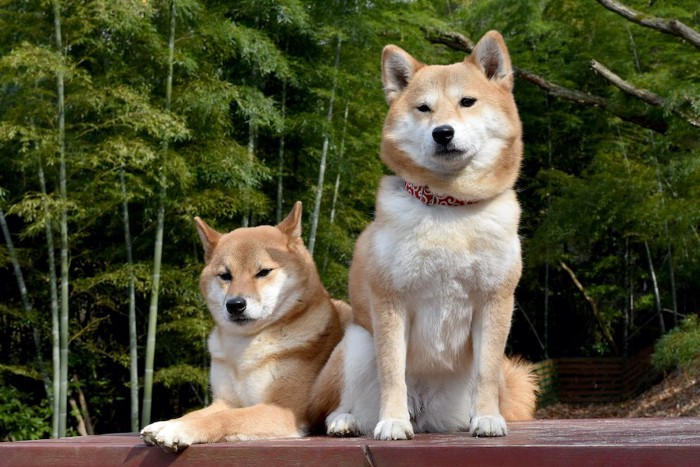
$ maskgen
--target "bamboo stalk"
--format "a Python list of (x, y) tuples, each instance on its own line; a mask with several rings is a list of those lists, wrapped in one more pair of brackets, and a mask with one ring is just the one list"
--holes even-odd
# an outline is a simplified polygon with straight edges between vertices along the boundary
[(652, 287), (654, 298), (656, 308), (659, 320), (659, 324), (661, 331), (662, 336), (666, 331), (665, 324), (663, 318), (663, 311), (661, 306), (660, 295), (659, 289), (650, 249), (648, 242), (645, 239), (644, 244), (647, 257), (650, 275), (652, 282)]
[[(164, 206), (166, 194), (166, 176), (163, 166), (166, 162), (169, 148), (168, 139), (163, 142), (163, 164), (161, 164), (159, 204), (157, 218), (156, 233), (152, 282), (151, 303), (150, 301), (145, 362), (143, 403), (142, 410), (142, 427), (150, 424), (152, 401), (152, 393), (157, 320), (159, 291), (161, 272), (164, 225)], [(174, 56), (175, 28), (175, 8), (174, 1), (170, 0), (170, 24), (168, 54), (168, 72), (166, 84), (166, 97), (165, 108), (169, 112), (171, 104)]]
[[(334, 225), (338, 197), (339, 193), (340, 177), (340, 170), (338, 170), (335, 181), (330, 213), (329, 220), (330, 225)], [(349, 108), (346, 104), (344, 115), (343, 127), (337, 160), (342, 162), (345, 148), (345, 140)], [(322, 270), (325, 275), (327, 265), (330, 247), (329, 243), (326, 248)]]
[(129, 213), (124, 168), (119, 171), (122, 199), (122, 210), (124, 229), (125, 245), (129, 275), (128, 293), (129, 309), (128, 313), (129, 329), (130, 369), (131, 423), (131, 430), (135, 432), (139, 430), (139, 402), (138, 365), (137, 342), (135, 300), (135, 280), (132, 251), (132, 243), (130, 231)]
[(57, 282), (53, 235), (51, 217), (47, 196), (46, 182), (42, 162), (40, 158), (38, 172), (40, 184), (40, 188), (44, 199), (43, 205), (45, 218), (45, 234), (46, 238), (49, 268), (50, 300), (51, 313), (52, 357), (52, 383), (53, 387), (52, 394), (52, 438), (57, 438), (59, 429), (59, 416), (60, 370), (60, 342), (58, 296), (58, 287)]
[(276, 213), (276, 223), (279, 224), (283, 217), (283, 189), (284, 169), (285, 147), (285, 124), (286, 110), (287, 88), (287, 80), (285, 79), (282, 85), (282, 97), (281, 110), (282, 124), (278, 155), (277, 188)]
[[(7, 248), (13, 267), (14, 272), (20, 293), (21, 300), (24, 311), (29, 314), (34, 310), (30, 302), (26, 285), (17, 254), (16, 254), (4, 213), (0, 207), (0, 227), (5, 238)], [(41, 344), (38, 327), (32, 326), (32, 336), (36, 351), (36, 356), (40, 371), (47, 395), (51, 395), (51, 382), (45, 370), (41, 349)]]
[[(57, 74), (57, 95), (58, 99), (57, 110), (59, 163), (59, 188), (61, 203), (60, 233), (61, 285), (60, 318), (59, 324), (60, 336), (60, 373), (59, 396), (59, 422), (58, 437), (66, 436), (68, 387), (68, 337), (69, 315), (69, 276), (68, 251), (67, 201), (65, 147), (65, 87), (63, 69), (58, 69)], [(54, 29), (57, 50), (62, 60), (64, 57), (62, 42), (60, 7), (60, 0), (54, 0), (53, 4), (54, 18)]]
[(340, 34), (338, 34), (336, 51), (334, 69), (334, 75), (326, 121), (326, 128), (323, 141), (321, 159), (319, 166), (319, 173), (313, 211), (311, 228), (309, 236), (308, 249), (311, 255), (313, 256), (320, 213), (320, 207), (322, 198), (327, 156), (330, 139), (330, 130), (333, 112), (333, 107), (336, 90), (342, 40)]

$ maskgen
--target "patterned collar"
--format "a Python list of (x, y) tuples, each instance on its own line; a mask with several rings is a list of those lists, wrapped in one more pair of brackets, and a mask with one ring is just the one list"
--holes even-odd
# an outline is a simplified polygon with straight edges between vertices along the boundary
[(426, 186), (417, 186), (407, 181), (404, 181), (404, 185), (407, 192), (413, 196), (426, 206), (438, 205), (447, 206), (461, 206), (475, 204), (481, 201), (477, 199), (471, 200), (462, 200), (449, 196), (442, 196), (435, 194)]

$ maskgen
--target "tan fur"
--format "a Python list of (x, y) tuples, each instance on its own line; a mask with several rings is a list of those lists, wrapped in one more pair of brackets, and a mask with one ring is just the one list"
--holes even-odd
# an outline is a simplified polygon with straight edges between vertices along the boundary
[(537, 400), (538, 377), (534, 374), (532, 364), (520, 358), (503, 358), (503, 381), (500, 386), (499, 398), (500, 410), (504, 418), (508, 421), (523, 421), (532, 419)]
[[(203, 244), (206, 263), (200, 278), (200, 289), (216, 322), (208, 343), (212, 357), (211, 383), (214, 401), (211, 406), (173, 420), (151, 424), (140, 433), (147, 444), (157, 444), (167, 450), (178, 451), (191, 444), (243, 439), (258, 439), (302, 436), (310, 427), (320, 423), (315, 417), (322, 417), (324, 413), (310, 411), (310, 393), (318, 376), (343, 334), (343, 323), (348, 321), (351, 313), (348, 305), (331, 299), (321, 283), (313, 261), (301, 239), (301, 203), (297, 202), (289, 216), (276, 227), (268, 226), (238, 229), (226, 234), (216, 232), (200, 219), (196, 218), (197, 229)], [(226, 302), (234, 297), (244, 297), (251, 309), (243, 313), (262, 313), (259, 317), (243, 324), (235, 322), (226, 308)], [(253, 309), (256, 302), (276, 304), (273, 310)], [(331, 393), (326, 403), (334, 404)]]
[[(405, 379), (430, 384), (432, 379), (451, 378), (450, 372), (426, 363), (425, 352), (430, 352), (431, 343), (419, 336), (444, 333), (462, 349), (441, 363), (470, 378), (470, 408), (471, 427), (467, 426), (474, 436), (503, 436), (507, 431), (501, 415), (511, 421), (531, 418), (534, 410), (536, 382), (530, 364), (503, 358), (514, 302), (514, 291), (521, 274), (520, 244), (517, 233), (520, 209), (513, 189), (522, 160), (521, 124), (512, 94), (513, 82), (510, 60), (503, 39), (497, 32), (490, 32), (478, 43), (473, 54), (460, 63), (444, 66), (424, 65), (396, 46), (387, 46), (383, 52), (382, 73), (389, 110), (385, 123), (381, 151), (382, 161), (402, 179), (458, 199), (481, 200), (477, 205), (454, 208), (414, 207), (401, 192), (401, 183), (394, 177), (385, 177), (377, 195), (376, 219), (357, 240), (350, 275), (349, 290), (355, 321), (374, 335), (381, 394), (379, 421), (373, 434), (379, 439), (404, 439), (413, 436), (407, 403), (410, 391)], [(433, 128), (448, 123), (469, 127), (483, 121), (486, 136), (483, 147), (474, 150), (473, 158), (450, 165), (429, 153), (420, 154), (419, 142), (407, 147), (410, 129)], [(422, 331), (415, 326), (434, 326), (421, 313), (434, 313), (446, 322), (452, 319), (449, 310), (471, 310), (460, 317), (468, 328), (436, 327)], [(436, 303), (448, 303), (445, 308), (428, 311), (415, 308), (417, 289), (436, 296)], [(417, 219), (409, 224), (408, 212), (429, 212), (425, 209), (445, 209), (441, 215), (425, 214), (430, 220)], [(455, 257), (463, 257), (475, 266), (455, 277)], [(443, 293), (444, 282), (463, 284), (463, 307), (453, 290)], [(419, 273), (427, 258), (436, 265), (435, 277)], [(341, 435), (358, 431), (343, 414)], [(459, 102), (465, 96), (476, 99), (477, 104), (467, 108)], [(430, 111), (416, 110), (429, 101)], [(438, 422), (426, 422), (427, 426), (443, 426)], [(494, 232), (482, 229), (493, 224)], [(457, 135), (468, 141), (470, 135)], [(406, 259), (415, 254), (413, 263)]]

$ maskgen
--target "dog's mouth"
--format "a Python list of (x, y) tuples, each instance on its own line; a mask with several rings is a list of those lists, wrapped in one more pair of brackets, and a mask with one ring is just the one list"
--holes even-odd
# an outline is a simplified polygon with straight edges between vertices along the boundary
[(435, 156), (446, 160), (452, 160), (461, 159), (465, 157), (466, 153), (465, 151), (458, 149), (451, 145), (438, 145), (434, 153)]
[(242, 316), (229, 316), (229, 320), (233, 323), (234, 323), (240, 326), (244, 326), (245, 325), (253, 322), (257, 320), (248, 317)]

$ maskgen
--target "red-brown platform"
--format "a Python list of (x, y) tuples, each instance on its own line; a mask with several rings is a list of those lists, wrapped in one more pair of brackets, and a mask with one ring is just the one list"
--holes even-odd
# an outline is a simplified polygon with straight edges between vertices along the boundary
[(192, 446), (178, 454), (167, 453), (158, 447), (145, 446), (136, 434), (105, 435), (47, 440), (0, 443), (0, 466), (44, 465), (57, 466), (130, 466), (231, 465), (271, 467), (281, 465), (328, 466), (426, 466), (434, 467), (467, 465), (490, 466), (674, 466), (700, 466), (700, 418), (649, 418), (645, 419), (544, 420), (509, 424), (509, 436), (502, 438), (473, 438), (465, 433), (432, 435), (420, 434), (410, 441), (377, 441), (370, 438), (346, 438), (311, 437), (302, 439), (234, 442)]

